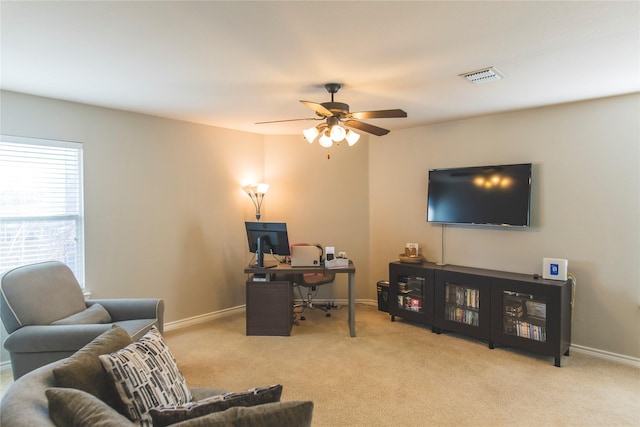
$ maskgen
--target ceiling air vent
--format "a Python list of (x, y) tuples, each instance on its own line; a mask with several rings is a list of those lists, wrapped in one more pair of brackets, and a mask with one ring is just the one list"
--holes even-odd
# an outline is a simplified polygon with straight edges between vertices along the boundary
[(504, 75), (494, 67), (491, 67), (466, 73), (460, 74), (460, 76), (466, 79), (475, 84), (482, 84), (503, 79)]

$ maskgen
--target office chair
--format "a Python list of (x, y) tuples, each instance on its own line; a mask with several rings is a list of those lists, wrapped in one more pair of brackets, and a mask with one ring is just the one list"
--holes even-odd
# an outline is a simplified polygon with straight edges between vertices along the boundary
[[(314, 305), (313, 300), (317, 295), (319, 286), (334, 282), (335, 278), (335, 272), (329, 271), (325, 269), (322, 273), (303, 273), (294, 275), (293, 280), (294, 285), (298, 290), (299, 295), (302, 302), (294, 307), (302, 307), (302, 311), (296, 314), (300, 316), (300, 320), (305, 320), (304, 312), (308, 309), (315, 309), (317, 308), (326, 312), (326, 317), (331, 317), (329, 310), (334, 307), (329, 303), (327, 303), (323, 306), (318, 306)], [(313, 246), (307, 243), (295, 243), (290, 246)], [(306, 300), (302, 293), (302, 287), (307, 288), (307, 293)], [(316, 245), (321, 250), (320, 261), (322, 265), (322, 246)]]

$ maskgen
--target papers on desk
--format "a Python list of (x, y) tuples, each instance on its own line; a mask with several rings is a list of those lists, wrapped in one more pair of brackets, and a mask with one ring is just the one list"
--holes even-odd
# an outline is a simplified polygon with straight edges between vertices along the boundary
[(325, 267), (330, 269), (335, 268), (347, 268), (349, 265), (349, 260), (346, 258), (335, 258), (331, 260), (325, 260)]

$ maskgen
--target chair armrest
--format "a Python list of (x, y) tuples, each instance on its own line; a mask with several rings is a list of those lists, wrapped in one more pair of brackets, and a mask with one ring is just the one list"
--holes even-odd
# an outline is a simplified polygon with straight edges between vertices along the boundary
[(3, 344), (8, 351), (15, 353), (50, 352), (74, 352), (85, 345), (104, 332), (112, 327), (112, 324), (83, 324), (81, 325), (35, 325), (25, 326), (15, 331), (7, 337)]
[(164, 301), (161, 299), (147, 298), (124, 298), (122, 299), (93, 299), (86, 301), (87, 307), (96, 303), (101, 304), (109, 313), (113, 322), (138, 319), (158, 319), (158, 329), (163, 333)]

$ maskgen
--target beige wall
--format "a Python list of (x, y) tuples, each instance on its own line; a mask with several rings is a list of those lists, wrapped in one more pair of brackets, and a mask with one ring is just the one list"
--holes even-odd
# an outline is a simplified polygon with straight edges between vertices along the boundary
[(461, 226), (446, 226), (445, 231), (445, 263), (524, 273), (541, 273), (543, 257), (567, 258), (569, 262), (569, 271), (577, 277), (572, 343), (578, 345), (640, 358), (640, 200), (640, 95), (635, 95), (508, 113), (393, 132), (386, 137), (370, 140), (370, 172), (371, 276), (379, 278), (388, 274), (384, 262), (395, 259), (406, 242), (419, 242), (429, 260), (440, 261), (442, 230), (440, 226), (426, 223), (427, 172), (431, 168), (508, 163), (533, 162), (532, 227), (525, 229), (509, 229)]
[[(252, 205), (239, 186), (250, 177), (272, 184), (263, 206), (263, 221), (287, 221), (292, 241), (318, 242), (346, 252), (357, 264), (357, 299), (376, 299), (375, 280), (388, 277), (387, 266), (409, 241), (419, 241), (430, 261), (440, 258), (441, 227), (425, 223), (428, 168), (494, 163), (534, 162), (533, 226), (527, 229), (509, 230), (449, 226), (445, 229), (446, 262), (526, 273), (540, 272), (542, 256), (569, 258), (569, 269), (578, 279), (573, 336), (574, 344), (640, 358), (640, 326), (639, 229), (640, 215), (638, 95), (517, 112), (396, 131), (382, 138), (363, 138), (354, 148), (334, 148), (328, 161), (325, 150), (296, 136), (263, 136), (2, 91), (1, 134), (79, 141), (85, 146), (86, 282), (96, 297), (157, 296), (167, 300), (167, 322), (176, 321), (244, 304), (244, 266), (248, 259), (243, 220), (254, 220)], [(335, 287), (323, 289), (320, 297), (346, 299), (343, 277)]]

